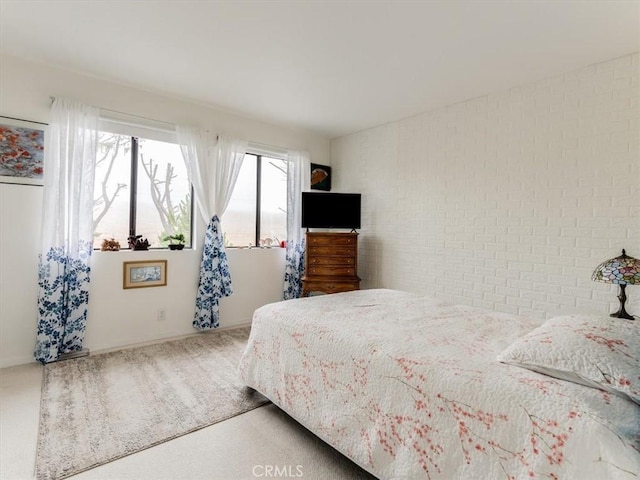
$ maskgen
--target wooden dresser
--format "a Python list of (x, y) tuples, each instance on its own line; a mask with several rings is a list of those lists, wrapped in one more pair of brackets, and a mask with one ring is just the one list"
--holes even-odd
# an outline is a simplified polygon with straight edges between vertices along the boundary
[(318, 291), (326, 293), (334, 293), (355, 290), (359, 289), (360, 279), (357, 275), (358, 234), (354, 232), (350, 233), (306, 232), (306, 247), (305, 272), (302, 278), (302, 297), (313, 291)]

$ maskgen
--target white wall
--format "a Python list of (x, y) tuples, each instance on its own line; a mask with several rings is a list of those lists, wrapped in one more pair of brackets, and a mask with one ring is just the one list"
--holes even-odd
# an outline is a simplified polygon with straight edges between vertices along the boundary
[[(97, 252), (93, 255), (89, 316), (85, 346), (93, 350), (100, 350), (197, 332), (190, 325), (193, 319), (195, 296), (198, 284), (198, 272), (201, 256), (201, 250), (189, 250), (177, 251), (160, 250), (144, 252), (127, 251), (117, 252)], [(221, 328), (251, 323), (252, 313), (258, 306), (281, 300), (283, 286), (285, 249), (229, 249), (227, 253), (233, 282), (234, 294), (221, 300), (220, 308)], [(123, 261), (140, 260), (167, 259), (167, 286), (159, 288), (123, 289)], [(166, 313), (166, 320), (159, 321), (157, 312), (162, 308)]]
[(39, 250), (40, 214), (42, 203), (42, 188), (35, 186), (0, 184), (0, 366), (6, 366), (33, 361), (32, 353), (35, 345), (37, 307), (37, 254)]
[[(543, 318), (562, 312), (609, 312), (617, 308), (617, 287), (591, 281), (592, 270), (603, 260), (619, 255), (623, 247), (629, 255), (640, 257), (640, 166), (639, 119), (640, 73), (638, 53), (552, 78), (494, 93), (331, 141), (335, 190), (363, 192), (363, 223), (359, 263), (364, 287), (386, 287), (431, 294), (450, 301)], [(630, 286), (628, 311), (640, 315), (640, 288)]]
[[(90, 294), (90, 307), (85, 346), (94, 351), (192, 333), (196, 331), (191, 327), (201, 251), (98, 252), (94, 255)], [(48, 66), (29, 62), (14, 57), (0, 56), (0, 115), (22, 118), (27, 120), (47, 122), (51, 96), (74, 98), (89, 104), (163, 121), (191, 125), (260, 143), (309, 151), (314, 162), (329, 164), (329, 140), (316, 134), (282, 126), (272, 125), (222, 112), (203, 106)], [(42, 194), (41, 187), (0, 184), (0, 367), (33, 361), (36, 326), (37, 262)], [(254, 308), (281, 299), (284, 270), (284, 250), (254, 250), (229, 250), (228, 255), (234, 290), (233, 296), (221, 300), (221, 328), (249, 323)], [(122, 290), (122, 263), (128, 259), (168, 259), (168, 283), (166, 287)], [(166, 309), (167, 319), (159, 323), (157, 313), (160, 308)]]

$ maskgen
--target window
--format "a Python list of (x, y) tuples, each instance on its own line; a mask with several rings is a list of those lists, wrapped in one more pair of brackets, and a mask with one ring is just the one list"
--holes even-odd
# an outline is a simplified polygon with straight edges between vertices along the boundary
[(233, 247), (269, 245), (270, 241), (274, 244), (286, 239), (287, 221), (287, 160), (251, 153), (246, 153), (233, 193), (222, 221), (226, 246)]
[(99, 138), (94, 195), (94, 248), (99, 248), (103, 240), (113, 238), (119, 242), (122, 248), (128, 248), (128, 237), (138, 235), (148, 240), (151, 248), (163, 248), (169, 243), (163, 237), (179, 233), (184, 234), (188, 246), (191, 242), (192, 197), (186, 169), (179, 146), (174, 143), (108, 132), (100, 132)]

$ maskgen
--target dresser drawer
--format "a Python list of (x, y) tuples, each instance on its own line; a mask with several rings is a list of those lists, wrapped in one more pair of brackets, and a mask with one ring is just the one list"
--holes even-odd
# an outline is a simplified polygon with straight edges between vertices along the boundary
[(354, 267), (342, 266), (331, 266), (323, 265), (321, 266), (311, 266), (308, 268), (307, 275), (337, 276), (356, 276), (356, 271)]
[(306, 292), (317, 291), (328, 293), (334, 293), (351, 291), (355, 290), (359, 290), (359, 281), (351, 282), (325, 282), (303, 281), (303, 287)]
[(347, 234), (313, 234), (307, 237), (308, 246), (322, 245), (333, 246), (352, 245), (356, 246), (357, 239), (355, 235)]
[(310, 267), (315, 266), (327, 265), (338, 266), (355, 266), (355, 258), (352, 256), (309, 256), (308, 260), (308, 264)]
[(307, 248), (309, 257), (318, 256), (356, 256), (356, 246), (330, 246), (313, 246)]

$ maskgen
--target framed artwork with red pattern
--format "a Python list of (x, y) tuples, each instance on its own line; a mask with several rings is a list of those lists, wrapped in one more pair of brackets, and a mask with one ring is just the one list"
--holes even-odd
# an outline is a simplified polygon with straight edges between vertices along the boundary
[(43, 186), (44, 161), (44, 139), (46, 124), (7, 117), (0, 117), (0, 183), (6, 183)]

